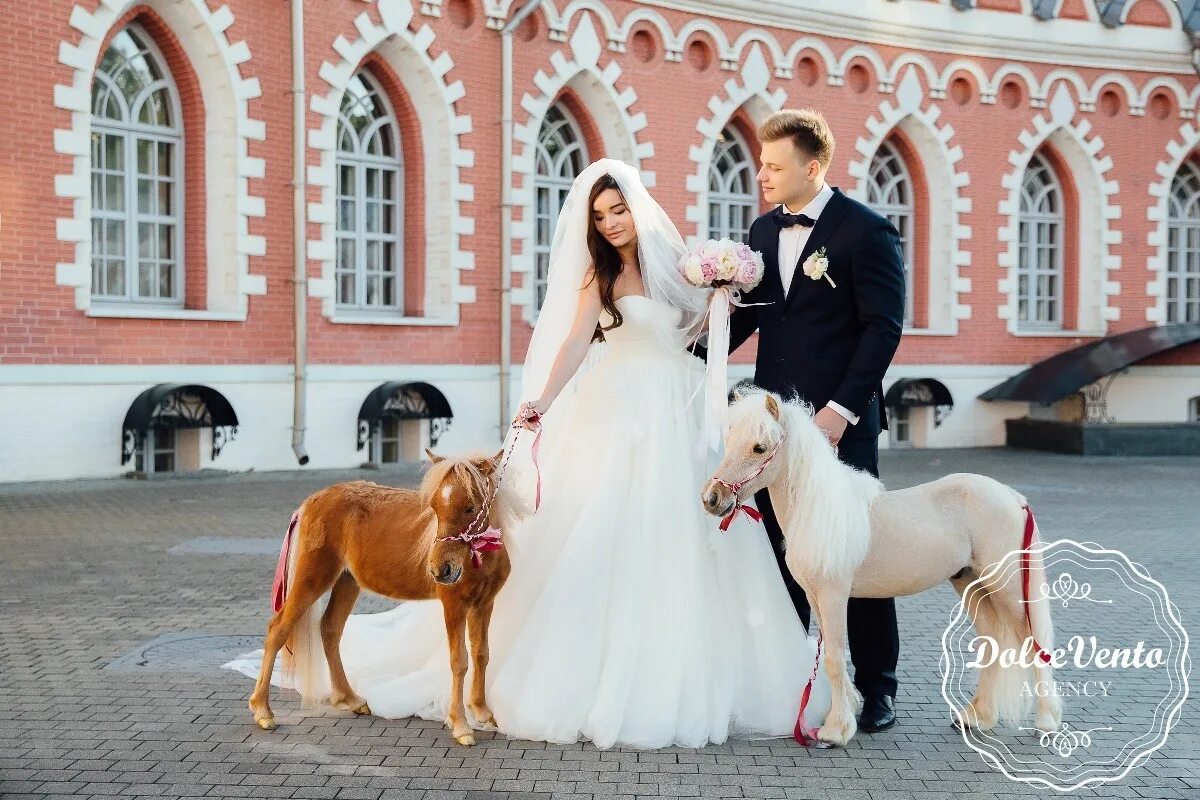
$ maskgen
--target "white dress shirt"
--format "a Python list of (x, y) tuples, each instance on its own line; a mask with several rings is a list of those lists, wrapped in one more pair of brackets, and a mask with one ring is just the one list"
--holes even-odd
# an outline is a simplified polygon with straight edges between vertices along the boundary
[[(799, 264), (799, 258), (813, 229), (800, 225), (780, 229), (777, 259), (785, 298)], [(802, 213), (816, 221), (833, 195), (833, 191), (826, 183), (811, 201), (798, 211), (793, 211), (783, 204), (783, 212), (791, 214)], [(838, 403), (830, 401), (827, 405), (851, 424), (857, 424), (860, 418)]]
[[(800, 225), (780, 229), (778, 259), (784, 292), (786, 296), (798, 265), (799, 257), (813, 229)], [(826, 184), (814, 198), (799, 211), (793, 211), (783, 204), (783, 212), (791, 214), (803, 213), (814, 220), (818, 219), (833, 194), (833, 190)]]

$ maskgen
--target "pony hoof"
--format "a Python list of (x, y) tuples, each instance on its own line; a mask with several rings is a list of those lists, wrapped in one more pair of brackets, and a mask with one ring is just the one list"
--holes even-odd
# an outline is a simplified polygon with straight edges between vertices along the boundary
[(367, 714), (371, 714), (371, 706), (368, 706), (366, 700), (351, 693), (349, 697), (339, 697), (335, 699), (330, 698), (329, 703), (335, 708), (361, 715)]
[(1039, 715), (1035, 723), (1037, 730), (1043, 733), (1054, 733), (1058, 732), (1061, 726), (1061, 717), (1056, 718), (1051, 715)]
[(476, 744), (476, 740), (472, 732), (460, 735), (455, 735), (455, 739), (458, 744), (464, 746), (473, 746)]
[(273, 717), (259, 717), (255, 720), (257, 725), (260, 729), (269, 731), (277, 728), (278, 724)]
[(997, 720), (994, 716), (990, 718), (985, 718), (980, 716), (978, 710), (973, 706), (968, 706), (963, 716), (963, 721), (968, 729), (979, 731), (987, 731), (992, 729), (996, 724)]
[(818, 731), (817, 738), (821, 741), (829, 745), (844, 746), (853, 738), (855, 731), (855, 726), (853, 722), (837, 723), (830, 724), (828, 721)]
[(498, 728), (494, 715), (486, 706), (479, 706), (475, 707), (469, 707), (471, 714), (479, 727), (487, 727)]

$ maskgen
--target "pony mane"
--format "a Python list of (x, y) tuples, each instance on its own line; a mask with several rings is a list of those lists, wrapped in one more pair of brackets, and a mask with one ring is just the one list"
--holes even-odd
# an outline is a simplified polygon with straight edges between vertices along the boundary
[[(421, 505), (431, 509), (434, 496), (452, 473), (456, 482), (467, 488), (472, 499), (478, 504), (487, 500), (491, 485), (490, 477), (477, 466), (475, 462), (491, 460), (492, 454), (481, 452), (450, 456), (429, 467), (418, 489)], [(507, 529), (520, 515), (513, 512), (518, 499), (507, 480), (502, 480), (489, 512), (489, 523)]]
[(438, 462), (429, 464), (417, 491), (421, 513), (429, 515), (429, 521), (409, 554), (414, 565), (429, 557), (439, 532), (438, 519), (433, 510), (433, 500), (435, 496), (452, 473), (456, 482), (467, 488), (473, 499), (479, 500), (486, 496), (487, 479), (471, 461), (469, 456), (448, 456)]
[(476, 455), (450, 456), (429, 465), (418, 490), (421, 504), (426, 507), (431, 507), (435, 495), (452, 471), (457, 483), (467, 488), (473, 500), (480, 501), (487, 496), (488, 479), (471, 460), (482, 456)]
[(874, 499), (884, 490), (879, 480), (840, 461), (825, 435), (813, 422), (813, 406), (793, 395), (780, 404), (780, 419), (777, 423), (765, 406), (765, 391), (749, 390), (731, 407), (731, 422), (763, 442), (775, 442), (781, 425), (784, 432), (785, 475), (788, 519), (783, 522), (786, 550), (803, 551), (803, 561), (825, 575), (851, 575), (866, 555), (870, 541), (869, 512)]

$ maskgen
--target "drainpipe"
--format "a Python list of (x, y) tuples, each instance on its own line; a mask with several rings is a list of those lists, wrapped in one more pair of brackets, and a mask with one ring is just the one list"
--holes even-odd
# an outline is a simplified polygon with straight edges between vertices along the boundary
[(303, 0), (291, 0), (292, 89), (293, 103), (293, 181), (294, 339), (294, 406), (292, 436), (292, 449), (300, 465), (306, 465), (310, 461), (305, 447), (307, 340), (306, 307), (307, 303), (305, 198), (306, 194), (304, 137), (305, 130), (304, 41), (303, 14)]
[(511, 259), (512, 241), (511, 229), (513, 213), (512, 187), (513, 107), (513, 53), (512, 35), (525, 19), (541, 4), (542, 0), (527, 0), (501, 30), (502, 56), (502, 112), (501, 126), (502, 148), (500, 259), (501, 269), (500, 320), (499, 417), (499, 435), (502, 440), (511, 422), (510, 389), (512, 366), (512, 263)]

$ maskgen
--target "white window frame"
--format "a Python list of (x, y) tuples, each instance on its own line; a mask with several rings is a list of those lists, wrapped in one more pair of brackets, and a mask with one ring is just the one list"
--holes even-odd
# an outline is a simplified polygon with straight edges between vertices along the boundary
[[(371, 441), (371, 462), (377, 465), (394, 464), (403, 463), (403, 424), (405, 420), (394, 418), (385, 418), (380, 420), (373, 425)], [(397, 460), (384, 462), (382, 455), (384, 442), (395, 442)], [(395, 423), (395, 436), (386, 436), (384, 428), (389, 423)]]
[(913, 447), (912, 432), (912, 409), (908, 406), (895, 406), (889, 410), (889, 447), (904, 448)]
[[(726, 126), (716, 141), (708, 172), (708, 237), (716, 239), (728, 238), (741, 242), (748, 242), (749, 228), (759, 206), (755, 167), (751, 156), (751, 152), (744, 139), (733, 126)], [(740, 209), (744, 225), (735, 227), (731, 223), (731, 217)], [(741, 190), (736, 184), (743, 183), (749, 190)]]
[(905, 283), (905, 299), (904, 326), (913, 327), (915, 317), (914, 278), (914, 231), (915, 219), (914, 186), (906, 161), (894, 146), (884, 141), (874, 153), (869, 169), (867, 184), (867, 204), (891, 222), (900, 233), (904, 261)]
[(1164, 301), (1166, 323), (1200, 322), (1200, 169), (1190, 160), (1184, 162), (1174, 177), (1168, 197), (1168, 238)]
[[(404, 233), (405, 171), (400, 127), (389, 98), (378, 80), (366, 70), (361, 70), (351, 79), (361, 81), (372, 99), (381, 105), (383, 112), (359, 135), (340, 110), (336, 128), (334, 193), (335, 197), (335, 303), (338, 311), (359, 314), (404, 314)], [(390, 243), (394, 253), (392, 278), (394, 297), (391, 302), (367, 304), (367, 278), (377, 276), (381, 287), (389, 272), (382, 268), (383, 256)], [(395, 150), (395, 156), (377, 156), (366, 152), (368, 143), (386, 126), (391, 127)], [(383, 180), (392, 180), (392, 233), (384, 233)], [(343, 302), (341, 295), (342, 275), (354, 274), (355, 297), (353, 302)], [(378, 231), (367, 232), (367, 202), (380, 206)], [(380, 194), (376, 197), (367, 196), (367, 171), (378, 171), (380, 178)], [(352, 230), (342, 228), (342, 204), (347, 201), (354, 203), (354, 224)], [(369, 271), (367, 267), (367, 243), (379, 246), (379, 269)], [(343, 167), (354, 169), (354, 193), (343, 193), (341, 182)], [(353, 242), (354, 264), (352, 269), (347, 269), (342, 258), (342, 242)], [(349, 133), (354, 152), (350, 153), (342, 149), (343, 133)]]
[[(563, 203), (578, 172), (589, 163), (586, 143), (580, 127), (568, 108), (562, 102), (551, 105), (542, 121), (536, 146), (532, 204), (534, 269), (531, 282), (532, 296), (530, 301), (536, 317), (543, 303), (546, 289), (550, 250), (555, 228)], [(553, 139), (559, 140), (560, 148), (556, 155), (551, 155), (547, 143)], [(545, 208), (540, 207), (539, 200), (544, 191), (547, 198)], [(556, 114), (561, 115), (561, 119), (551, 119)]]
[[(96, 208), (95, 190), (96, 177), (114, 174), (112, 170), (99, 170), (94, 158), (90, 162), (93, 190), (91, 201), (92, 251), (91, 299), (96, 305), (178, 309), (183, 306), (186, 298), (184, 259), (184, 187), (183, 162), (185, 145), (182, 122), (182, 109), (177, 89), (166, 60), (152, 38), (141, 26), (131, 22), (121, 33), (128, 32), (144, 52), (143, 56), (152, 59), (164, 77), (147, 86), (136, 96), (131, 107), (109, 76), (97, 67), (93, 81), (105, 84), (120, 107), (125, 119), (118, 122), (91, 113), (91, 135), (94, 143), (96, 135), (119, 137), (122, 141), (124, 165), (124, 179), (124, 209), (118, 212)], [(159, 225), (172, 226), (175, 254), (172, 279), (175, 291), (172, 297), (140, 296), (137, 291), (139, 284), (139, 225), (152, 224), (156, 241)], [(142, 141), (153, 142), (156, 153), (159, 143), (167, 143), (173, 146), (170, 162), (174, 215), (144, 214), (138, 210), (138, 184), (140, 177), (137, 167), (138, 143)], [(104, 239), (104, 222), (118, 221), (124, 224), (124, 266), (126, 290), (122, 295), (96, 293), (96, 272), (97, 246), (95, 228), (97, 221), (101, 222), (101, 239)], [(142, 124), (136, 121), (142, 107), (159, 89), (166, 89), (172, 123), (170, 128)]]
[[(145, 433), (134, 463), (135, 471), (146, 475), (159, 474), (172, 474), (180, 472), (179, 451), (179, 429), (169, 429), (171, 436), (171, 444), (165, 446), (161, 443), (158, 430), (150, 428)], [(155, 463), (155, 457), (160, 454), (171, 454), (172, 468), (168, 470), (157, 470)], [(138, 469), (138, 462), (142, 464)]]
[[(1018, 249), (1017, 321), (1019, 330), (1062, 330), (1064, 326), (1064, 253), (1065, 235), (1064, 194), (1057, 175), (1051, 165), (1040, 155), (1034, 154), (1025, 170), (1020, 190)], [(1043, 291), (1042, 279), (1053, 282), (1056, 289)], [(1044, 175), (1044, 180), (1034, 180)]]

